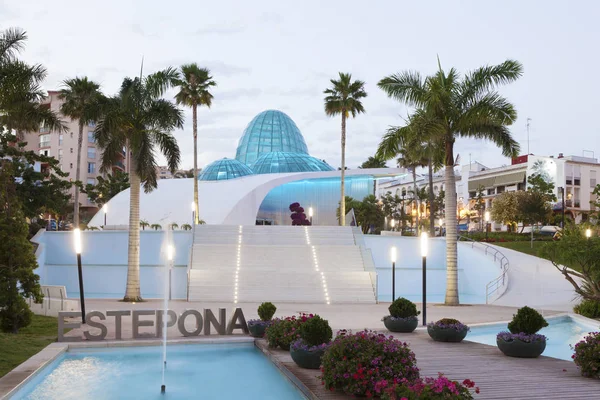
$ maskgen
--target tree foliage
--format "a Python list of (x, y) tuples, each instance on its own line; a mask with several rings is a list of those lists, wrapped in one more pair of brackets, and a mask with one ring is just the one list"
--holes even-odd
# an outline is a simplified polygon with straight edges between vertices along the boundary
[(491, 219), (494, 221), (500, 222), (506, 225), (512, 226), (516, 225), (519, 220), (519, 197), (523, 192), (516, 191), (514, 192), (504, 192), (494, 198), (490, 213)]
[(39, 278), (33, 271), (38, 267), (31, 242), (27, 239), (28, 229), (21, 207), (21, 200), (17, 192), (17, 184), (14, 179), (14, 164), (6, 160), (0, 160), (0, 329), (6, 332), (17, 333), (19, 329), (28, 325), (31, 320), (31, 312), (24, 298), (33, 297), (36, 302), (41, 302), (43, 297), (40, 289)]
[(130, 187), (129, 174), (115, 169), (112, 173), (108, 174), (106, 178), (98, 175), (96, 185), (88, 184), (83, 187), (82, 192), (86, 194), (91, 201), (95, 203), (100, 207), (119, 193), (129, 188)]
[(370, 156), (368, 159), (359, 166), (360, 169), (377, 168), (387, 168), (386, 163), (386, 161), (381, 159), (377, 157)]

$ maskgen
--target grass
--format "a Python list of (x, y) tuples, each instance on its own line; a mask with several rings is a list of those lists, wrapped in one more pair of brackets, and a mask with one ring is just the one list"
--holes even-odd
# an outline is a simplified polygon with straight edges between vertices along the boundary
[(57, 318), (44, 316), (34, 315), (31, 324), (27, 327), (20, 330), (18, 334), (4, 333), (0, 332), (0, 377), (5, 375), (17, 366), (46, 347), (49, 344), (57, 340), (57, 336), (58, 322)]
[[(533, 249), (531, 246), (531, 242), (518, 241), (520, 242), (502, 242), (490, 243), (497, 246), (506, 248), (521, 252), (530, 255), (549, 260), (547, 257), (543, 257), (539, 254), (542, 247), (550, 242), (547, 241), (533, 241)], [(577, 271), (581, 271), (578, 265), (567, 265), (567, 267), (571, 268)]]

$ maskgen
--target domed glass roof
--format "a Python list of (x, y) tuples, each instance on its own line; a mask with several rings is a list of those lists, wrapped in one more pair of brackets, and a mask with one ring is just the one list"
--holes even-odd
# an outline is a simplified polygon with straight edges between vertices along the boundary
[(308, 154), (308, 150), (302, 134), (292, 119), (286, 114), (280, 111), (274, 110), (268, 110), (260, 113), (251, 121), (244, 131), (238, 145), (235, 158), (246, 165), (250, 165), (262, 155), (266, 153), (275, 152), (287, 152)]
[(334, 169), (326, 163), (307, 154), (284, 152), (272, 152), (260, 156), (251, 167), (255, 174), (281, 173), (292, 172), (323, 171), (333, 171)]
[(253, 171), (249, 167), (234, 159), (229, 159), (225, 158), (220, 160), (215, 161), (204, 168), (198, 177), (198, 180), (212, 181), (217, 180), (224, 180), (233, 179), (249, 175), (253, 175)]

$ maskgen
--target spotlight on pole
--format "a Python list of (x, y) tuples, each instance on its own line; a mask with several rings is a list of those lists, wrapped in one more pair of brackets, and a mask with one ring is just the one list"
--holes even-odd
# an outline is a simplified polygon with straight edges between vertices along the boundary
[(104, 204), (102, 208), (104, 215), (104, 227), (106, 227), (107, 221), (108, 205), (109, 204)]
[(588, 228), (587, 230), (586, 228), (585, 235), (587, 239), (591, 238), (592, 234), (592, 230)]
[(196, 206), (195, 208), (195, 203), (194, 200), (191, 204), (192, 216), (192, 225), (195, 225), (195, 212)]
[(486, 242), (488, 239), (489, 224), (490, 218), (490, 213), (491, 212), (487, 211), (484, 213), (484, 217), (486, 225), (485, 227), (486, 231)]
[(397, 247), (393, 246), (390, 251), (390, 257), (392, 264), (392, 303), (395, 299), (395, 265), (397, 258)]
[(78, 274), (79, 283), (80, 299), (82, 322), (84, 324), (86, 323), (85, 314), (85, 302), (83, 281), (81, 256), (82, 248), (81, 230), (77, 227), (74, 231), (74, 249), (76, 253), (77, 258)]
[(311, 207), (310, 206), (308, 212), (310, 221), (310, 225), (312, 225), (313, 221), (313, 208)]
[(426, 286), (427, 288), (426, 279), (426, 262), (428, 250), (428, 234), (424, 231), (421, 235), (421, 245), (422, 267), (422, 323), (425, 327), (427, 323), (426, 314)]
[(392, 231), (394, 230), (395, 222), (395, 221), (393, 218), (390, 223)]

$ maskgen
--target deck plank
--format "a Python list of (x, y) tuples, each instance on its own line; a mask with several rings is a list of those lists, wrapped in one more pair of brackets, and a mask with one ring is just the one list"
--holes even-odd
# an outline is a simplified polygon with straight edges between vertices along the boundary
[[(536, 359), (525, 359), (506, 357), (496, 347), (467, 341), (459, 343), (442, 343), (432, 341), (424, 330), (408, 334), (391, 334), (397, 338), (408, 343), (415, 354), (422, 376), (437, 376), (438, 371), (444, 373), (448, 378), (458, 380), (471, 379), (480, 387), (481, 393), (475, 399), (582, 399), (600, 399), (600, 381), (582, 377), (574, 363), (543, 356)], [(300, 368), (292, 361), (289, 352), (269, 349), (264, 340), (259, 340), (256, 345), (290, 374), (296, 377), (309, 391), (307, 395), (310, 399), (337, 400), (353, 398), (340, 393), (327, 391), (320, 383), (318, 370), (308, 370)]]

